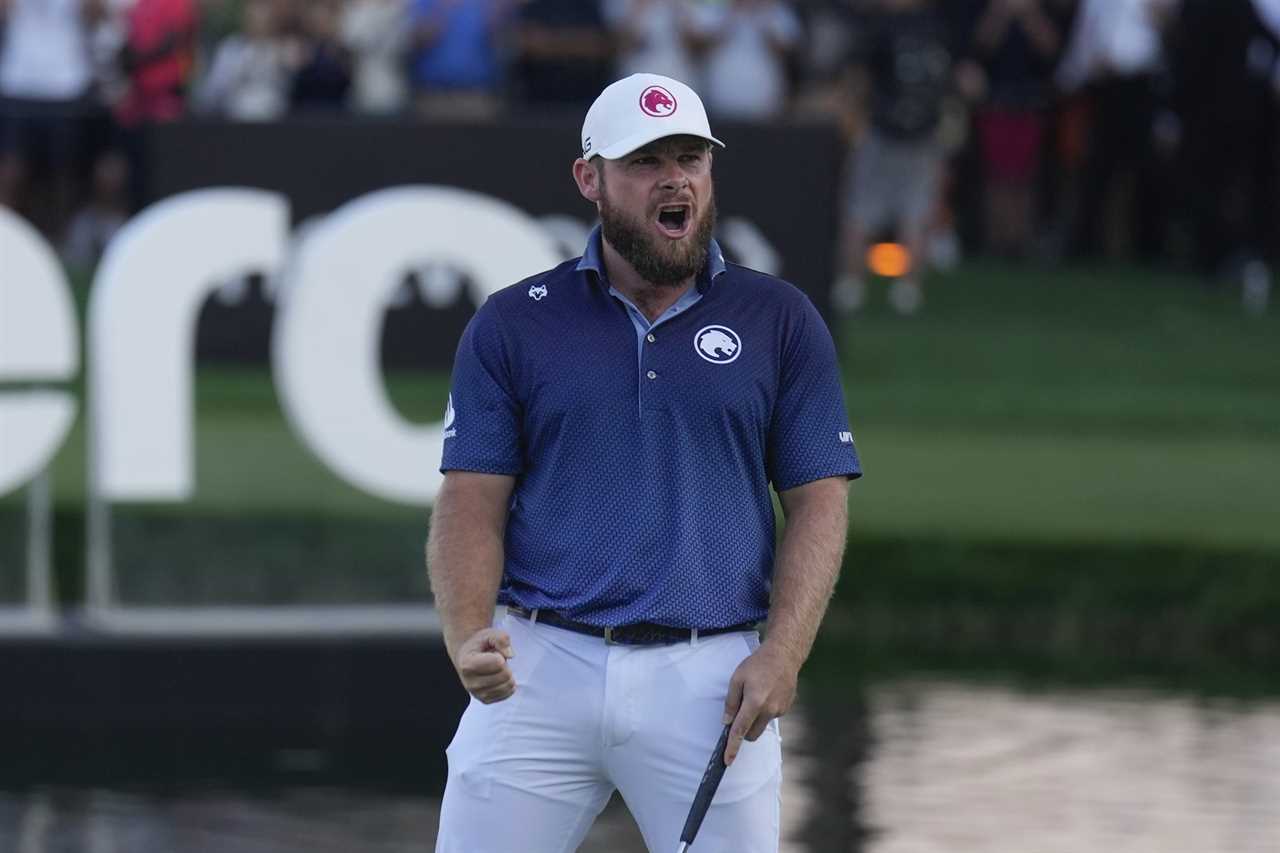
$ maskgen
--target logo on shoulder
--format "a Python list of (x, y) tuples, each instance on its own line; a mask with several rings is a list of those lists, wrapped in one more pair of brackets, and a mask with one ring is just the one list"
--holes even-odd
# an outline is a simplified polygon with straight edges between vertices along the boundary
[(456, 415), (452, 400), (452, 395), (449, 394), (445, 411), (443, 424), (444, 428), (443, 438), (447, 439), (455, 436), (457, 431), (453, 427)]
[(839, 441), (844, 444), (853, 445), (853, 434), (849, 431), (841, 431), (839, 434)]
[(741, 353), (741, 341), (737, 333), (725, 326), (711, 325), (701, 329), (696, 333), (694, 341), (695, 349), (703, 359), (715, 364), (727, 364), (736, 360)]
[(538, 284), (536, 285), (531, 285), (528, 291), (528, 296), (535, 301), (540, 301), (548, 295), (547, 287), (543, 284)]

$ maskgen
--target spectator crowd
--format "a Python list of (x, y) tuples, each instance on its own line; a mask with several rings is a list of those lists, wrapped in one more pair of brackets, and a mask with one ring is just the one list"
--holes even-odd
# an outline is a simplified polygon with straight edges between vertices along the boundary
[[(368, 120), (487, 121), (528, 112), (577, 116), (610, 79), (640, 70), (680, 78), (701, 92), (714, 122), (826, 120), (837, 124), (849, 145), (841, 278), (834, 294), (837, 306), (852, 310), (862, 302), (865, 250), (886, 236), (904, 245), (915, 267), (953, 257), (959, 247), (1016, 258), (1131, 256), (1219, 273), (1246, 264), (1275, 262), (1277, 167), (1280, 137), (1280, 0), (351, 0), (0, 0), (0, 204), (16, 209), (60, 240), (69, 261), (90, 264), (141, 197), (142, 129), (189, 115), (255, 123), (294, 115), (343, 114)], [(890, 299), (904, 313), (921, 304), (918, 276), (908, 270)]]

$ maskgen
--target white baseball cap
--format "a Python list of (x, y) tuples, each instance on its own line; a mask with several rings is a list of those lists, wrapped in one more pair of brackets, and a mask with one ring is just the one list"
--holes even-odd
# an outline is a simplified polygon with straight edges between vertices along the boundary
[(587, 159), (597, 155), (610, 160), (619, 158), (659, 138), (676, 135), (691, 135), (700, 137), (724, 148), (724, 143), (712, 136), (704, 107), (700, 98), (689, 86), (675, 79), (655, 74), (637, 73), (613, 83), (604, 89), (588, 110), (582, 129), (582, 156)]

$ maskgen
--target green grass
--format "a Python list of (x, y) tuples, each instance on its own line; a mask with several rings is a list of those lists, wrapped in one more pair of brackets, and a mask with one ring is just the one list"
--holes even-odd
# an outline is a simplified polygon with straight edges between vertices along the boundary
[(1147, 542), (1182, 543), (1280, 550), (1280, 526), (1273, 521), (1280, 502), (1280, 321), (1243, 315), (1235, 293), (1212, 291), (1191, 280), (1123, 270), (1049, 272), (978, 265), (929, 284), (927, 309), (918, 318), (897, 318), (878, 305), (840, 326), (846, 391), (868, 477), (854, 487), (854, 527), (871, 535), (952, 537), (979, 540)]
[(839, 326), (851, 407), (859, 423), (945, 428), (975, 427), (1001, 434), (1018, 433), (1133, 435), (1145, 440), (1178, 434), (1214, 437), (1248, 435), (1280, 442), (1280, 317), (1248, 317), (1241, 312), (1235, 293), (1211, 291), (1191, 280), (1130, 271), (1036, 271), (977, 265), (930, 283), (927, 307), (919, 318), (901, 319), (878, 307)]
[(855, 529), (876, 536), (951, 538), (983, 541), (1155, 543), (1261, 548), (1280, 551), (1280, 446), (1257, 438), (1179, 436), (1144, 439), (1133, 436), (1006, 434), (972, 428), (945, 430), (872, 425), (859, 432), (868, 475), (853, 487), (851, 512)]

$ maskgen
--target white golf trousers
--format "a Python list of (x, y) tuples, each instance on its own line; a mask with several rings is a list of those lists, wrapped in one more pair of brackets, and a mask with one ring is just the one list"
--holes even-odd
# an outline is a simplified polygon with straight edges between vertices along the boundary
[[(486, 706), (473, 698), (447, 751), (449, 770), (436, 853), (568, 853), (576, 849), (616, 788), (638, 823), (650, 853), (674, 853), (693, 798), (722, 727), (723, 706), (731, 673), (760, 641), (754, 632), (729, 633), (666, 646), (609, 646), (601, 639), (503, 614), (497, 624), (511, 635), (516, 692), (507, 700)], [(776, 719), (756, 742), (744, 742), (734, 764), (728, 768), (692, 849), (700, 853), (776, 853), (780, 839), (781, 746)]]

